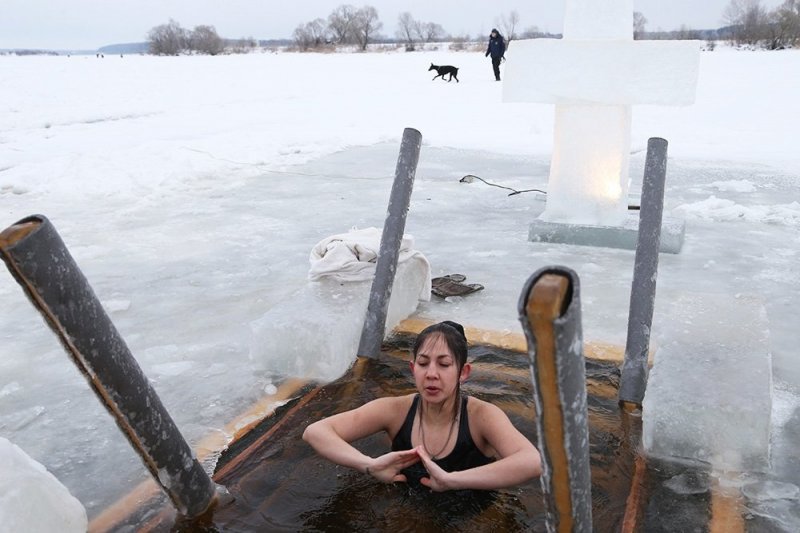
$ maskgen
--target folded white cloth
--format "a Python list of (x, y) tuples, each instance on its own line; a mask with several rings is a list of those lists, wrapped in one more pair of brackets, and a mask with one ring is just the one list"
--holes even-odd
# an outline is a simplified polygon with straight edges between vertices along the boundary
[[(309, 280), (316, 281), (327, 278), (342, 282), (362, 281), (374, 279), (382, 232), (377, 228), (371, 227), (363, 229), (353, 229), (347, 233), (330, 236), (318, 242), (311, 250), (310, 261)], [(429, 262), (421, 252), (413, 249), (414, 240), (412, 236), (406, 234), (402, 237), (398, 259), (398, 265), (409, 261), (417, 263), (416, 267), (423, 269), (427, 281), (420, 291), (419, 299), (425, 301), (430, 300), (431, 283)]]

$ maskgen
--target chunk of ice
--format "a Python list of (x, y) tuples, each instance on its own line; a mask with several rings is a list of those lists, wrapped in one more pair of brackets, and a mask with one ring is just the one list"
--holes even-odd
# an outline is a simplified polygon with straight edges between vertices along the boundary
[(21, 448), (0, 436), (0, 462), (2, 474), (0, 478), (0, 531), (32, 531), (85, 532), (88, 526), (87, 514), (81, 503), (42, 465), (30, 457)]
[[(371, 281), (362, 281), (342, 283), (328, 279), (310, 283), (292, 295), (288, 300), (277, 305), (259, 319), (251, 323), (250, 357), (269, 371), (285, 375), (327, 380), (335, 379), (344, 373), (355, 358), (368, 305)], [(416, 310), (420, 293), (428, 280), (429, 270), (421, 268), (420, 262), (398, 263), (387, 314), (386, 331), (393, 329), (398, 323)]]
[(657, 342), (660, 347), (656, 353), (643, 404), (643, 441), (646, 453), (654, 455), (708, 462), (718, 468), (737, 471), (762, 470), (768, 467), (771, 409), (772, 379), (771, 356), (768, 344), (768, 327), (765, 308), (757, 298), (742, 295), (738, 298), (726, 295), (695, 294), (679, 296), (666, 316), (656, 320), (656, 330), (661, 329)]
[[(604, 226), (580, 223), (566, 222), (554, 222), (541, 219), (534, 220), (529, 227), (528, 240), (534, 242), (544, 242), (635, 250), (638, 242), (638, 232), (639, 218), (637, 213), (628, 213), (620, 226)], [(685, 224), (683, 220), (665, 217), (662, 223), (659, 245), (659, 252), (679, 254), (683, 245), (685, 230)]]

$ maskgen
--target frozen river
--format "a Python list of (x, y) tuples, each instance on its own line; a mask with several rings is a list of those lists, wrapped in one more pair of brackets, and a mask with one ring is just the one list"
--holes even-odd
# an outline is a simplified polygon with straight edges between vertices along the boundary
[[(0, 126), (0, 203), (4, 228), (29, 213), (49, 216), (188, 441), (195, 443), (244, 410), (284, 377), (253, 349), (251, 325), (269, 311), (286, 305), (306, 285), (310, 247), (323, 238), (356, 227), (382, 226), (403, 126), (420, 129), (424, 141), (406, 230), (431, 263), (433, 276), (459, 271), (487, 289), (462, 299), (421, 303), (417, 315), (424, 318), (456, 320), (475, 327), (520, 331), (515, 305), (525, 278), (541, 266), (560, 263), (576, 270), (581, 280), (585, 340), (624, 344), (634, 252), (527, 242), (527, 226), (543, 207), (541, 196), (533, 192), (509, 197), (502, 189), (458, 182), (467, 173), (516, 189), (547, 188), (552, 108), (503, 105), (480, 54), (448, 53), (449, 61), (463, 65), (462, 84), (433, 84), (420, 65), (442, 53), (329, 57), (288, 55), (220, 58), (213, 82), (207, 58), (112, 58), (102, 65), (93, 58), (0, 58), (3, 71), (14, 75), (0, 94), (9, 103)], [(661, 255), (653, 336), (656, 341), (671, 315), (667, 304), (682, 296), (753, 294), (766, 308), (774, 371), (772, 479), (800, 485), (800, 470), (790, 445), (800, 434), (800, 366), (796, 358), (797, 332), (793, 309), (799, 299), (800, 163), (788, 137), (796, 112), (777, 107), (796, 105), (797, 73), (785, 78), (772, 102), (748, 100), (752, 87), (743, 83), (722, 96), (726, 71), (753, 72), (752, 78), (784, 75), (794, 55), (703, 54), (697, 105), (671, 113), (650, 109), (634, 112), (633, 192), (640, 188), (646, 136), (664, 136), (670, 143), (665, 212), (686, 220), (686, 242), (680, 255)], [(0, 434), (20, 446), (55, 474), (86, 507), (91, 517), (147, 476), (140, 461), (9, 274), (0, 278)], [(332, 94), (299, 81), (309, 63), (328, 76)], [(724, 103), (748, 123), (739, 140), (729, 129)], [(353, 355), (344, 353), (336, 365), (314, 368), (320, 378), (347, 366)], [(170, 81), (160, 94), (143, 84), (160, 76)], [(200, 83), (198, 91), (179, 91), (177, 85), (188, 76)], [(335, 77), (344, 68), (356, 81)], [(362, 73), (365, 68), (380, 74), (375, 81)]]

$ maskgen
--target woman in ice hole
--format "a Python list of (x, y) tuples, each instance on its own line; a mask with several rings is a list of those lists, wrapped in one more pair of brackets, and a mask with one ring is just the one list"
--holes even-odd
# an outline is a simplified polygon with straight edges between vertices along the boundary
[[(417, 390), (416, 394), (376, 399), (356, 409), (337, 414), (309, 425), (302, 437), (322, 456), (335, 463), (358, 470), (386, 483), (397, 482), (420, 483), (434, 491), (465, 489), (491, 490), (521, 484), (541, 474), (541, 457), (533, 444), (514, 427), (505, 413), (498, 407), (479, 399), (462, 395), (460, 386), (469, 376), (471, 367), (467, 360), (467, 343), (463, 327), (457, 323), (447, 321), (427, 327), (420, 333), (413, 348), (413, 359), (410, 364)], [(349, 443), (384, 430), (392, 440), (392, 452), (373, 458), (363, 454)]]

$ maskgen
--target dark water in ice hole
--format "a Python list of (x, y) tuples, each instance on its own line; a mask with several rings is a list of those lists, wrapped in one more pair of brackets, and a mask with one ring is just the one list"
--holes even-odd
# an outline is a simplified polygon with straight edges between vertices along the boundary
[[(302, 430), (312, 421), (357, 406), (376, 397), (414, 392), (408, 366), (411, 338), (400, 336), (394, 338), (379, 361), (368, 361), (361, 376), (352, 372), (319, 389), (309, 385), (304, 394), (287, 404), (228, 449), (219, 459), (215, 481), (227, 487), (235, 501), (215, 510), (211, 515), (191, 522), (176, 520), (174, 511), (163, 503), (136, 512), (127, 523), (137, 529), (160, 531), (384, 531), (388, 532), (525, 531), (545, 531), (545, 511), (539, 479), (518, 487), (489, 492), (473, 491), (434, 494), (426, 490), (413, 490), (403, 484), (388, 485), (320, 458), (301, 439)], [(641, 419), (620, 413), (616, 400), (619, 372), (615, 364), (586, 361), (589, 414), (593, 525), (595, 531), (619, 531), (630, 494), (640, 436)], [(695, 468), (649, 461), (639, 490), (642, 494), (637, 531), (707, 531), (710, 512), (708, 474)], [(465, 393), (496, 404), (508, 414), (515, 426), (535, 444), (536, 436), (530, 375), (526, 354), (479, 346), (469, 349), (473, 372), (463, 388)], [(390, 450), (389, 437), (380, 434), (355, 443), (365, 453), (375, 456)], [(668, 482), (677, 477), (698, 490), (674, 492)], [(254, 445), (262, 435), (268, 435), (260, 445)]]

